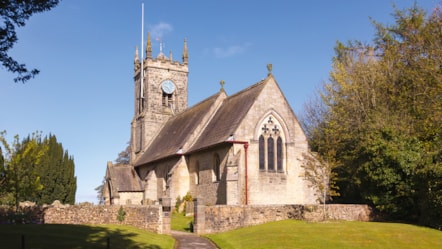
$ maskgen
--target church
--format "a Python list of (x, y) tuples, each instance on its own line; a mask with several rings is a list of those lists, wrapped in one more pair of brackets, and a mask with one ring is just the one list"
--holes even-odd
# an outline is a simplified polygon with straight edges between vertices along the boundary
[(272, 73), (272, 64), (267, 65), (267, 77), (243, 90), (229, 96), (224, 89), (224, 81), (220, 82), (220, 90), (191, 107), (188, 107), (188, 53), (187, 44), (185, 39), (181, 62), (173, 60), (171, 51), (168, 57), (161, 50), (157, 56), (152, 56), (152, 47), (149, 33), (144, 58), (140, 60), (137, 48), (134, 60), (134, 115), (131, 123), (130, 162), (127, 166), (108, 162), (103, 191), (104, 203), (110, 205), (147, 205), (161, 202), (162, 198), (169, 197), (174, 205), (176, 200), (188, 194), (202, 201), (207, 205), (254, 205), (277, 204), (317, 204), (316, 189), (306, 180), (303, 166), (303, 154), (309, 151), (306, 137), (295, 115)]

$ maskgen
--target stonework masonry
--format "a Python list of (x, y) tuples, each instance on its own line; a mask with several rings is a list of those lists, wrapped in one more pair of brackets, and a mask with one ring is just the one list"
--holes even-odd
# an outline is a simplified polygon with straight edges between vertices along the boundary
[(117, 217), (120, 206), (119, 205), (105, 206), (98, 206), (92, 205), (88, 206), (74, 205), (73, 206), (63, 207), (55, 207), (53, 206), (44, 211), (44, 223), (49, 224), (89, 224), (93, 225), (104, 224), (119, 224), (130, 225), (142, 229), (162, 234), (163, 233), (162, 216), (162, 211), (161, 206), (157, 205), (153, 206), (124, 206), (123, 209), (125, 213), (123, 222), (118, 221)]
[(12, 213), (8, 207), (0, 207), (0, 223), (28, 223), (51, 224), (69, 224), (88, 225), (117, 224), (130, 225), (145, 230), (161, 234), (166, 234), (170, 233), (170, 217), (163, 212), (161, 205), (141, 206), (132, 206), (126, 205), (122, 207), (125, 213), (123, 222), (118, 221), (117, 217), (120, 205), (61, 205), (57, 205), (33, 206), (22, 209), (22, 213), (26, 215), (26, 220), (13, 221), (7, 219)]
[[(367, 221), (372, 220), (372, 210), (366, 205), (360, 205), (334, 204), (325, 206), (325, 217), (323, 205), (216, 205), (208, 206), (204, 205), (204, 200), (194, 200), (194, 234), (207, 234), (227, 231), (243, 227), (252, 226), (274, 221), (291, 219), (315, 222), (326, 220)], [(0, 206), (0, 224), (9, 223), (72, 224), (92, 225), (107, 224), (120, 224), (129, 225), (149, 231), (161, 234), (170, 234), (170, 212), (163, 212), (162, 205), (131, 206), (127, 205), (122, 207), (125, 213), (124, 221), (120, 222), (117, 218), (120, 205), (63, 205), (58, 204), (46, 206), (34, 206), (22, 208), (22, 212), (27, 218), (13, 221), (9, 218), (14, 215), (9, 208)]]
[[(198, 205), (197, 200), (194, 209), (195, 214), (194, 229), (194, 233), (199, 234), (206, 234), (223, 232), (243, 227), (252, 226), (262, 224), (269, 222), (291, 219), (311, 221), (323, 221), (324, 217), (322, 205), (244, 205), (230, 206), (222, 205), (210, 206)], [(367, 221), (371, 220), (371, 209), (366, 205), (347, 205), (336, 204), (325, 206), (326, 213), (325, 220)]]

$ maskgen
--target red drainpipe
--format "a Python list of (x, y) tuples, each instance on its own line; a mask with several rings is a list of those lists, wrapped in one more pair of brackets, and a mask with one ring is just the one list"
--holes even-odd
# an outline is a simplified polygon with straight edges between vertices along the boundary
[(246, 141), (241, 141), (229, 140), (231, 141), (226, 141), (233, 144), (242, 144), (244, 145), (245, 153), (245, 205), (248, 205), (248, 149), (249, 143)]

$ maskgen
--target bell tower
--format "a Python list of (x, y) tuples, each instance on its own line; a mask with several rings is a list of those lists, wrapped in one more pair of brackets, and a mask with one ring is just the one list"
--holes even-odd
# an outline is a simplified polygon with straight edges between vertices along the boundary
[(148, 32), (145, 55), (145, 59), (139, 57), (137, 48), (135, 52), (134, 65), (134, 115), (131, 126), (131, 163), (133, 164), (143, 153), (169, 118), (187, 109), (188, 105), (188, 58), (187, 43), (185, 39), (182, 57), (182, 62), (174, 61), (171, 50), (168, 58), (162, 51), (162, 42), (160, 42), (160, 49), (159, 53), (156, 57), (152, 57), (152, 48), (150, 34)]

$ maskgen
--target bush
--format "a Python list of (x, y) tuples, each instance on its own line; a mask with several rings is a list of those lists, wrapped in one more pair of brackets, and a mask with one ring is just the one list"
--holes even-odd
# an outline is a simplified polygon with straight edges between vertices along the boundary
[(123, 222), (125, 218), (126, 214), (126, 213), (123, 208), (121, 205), (118, 211), (117, 219), (119, 222)]

